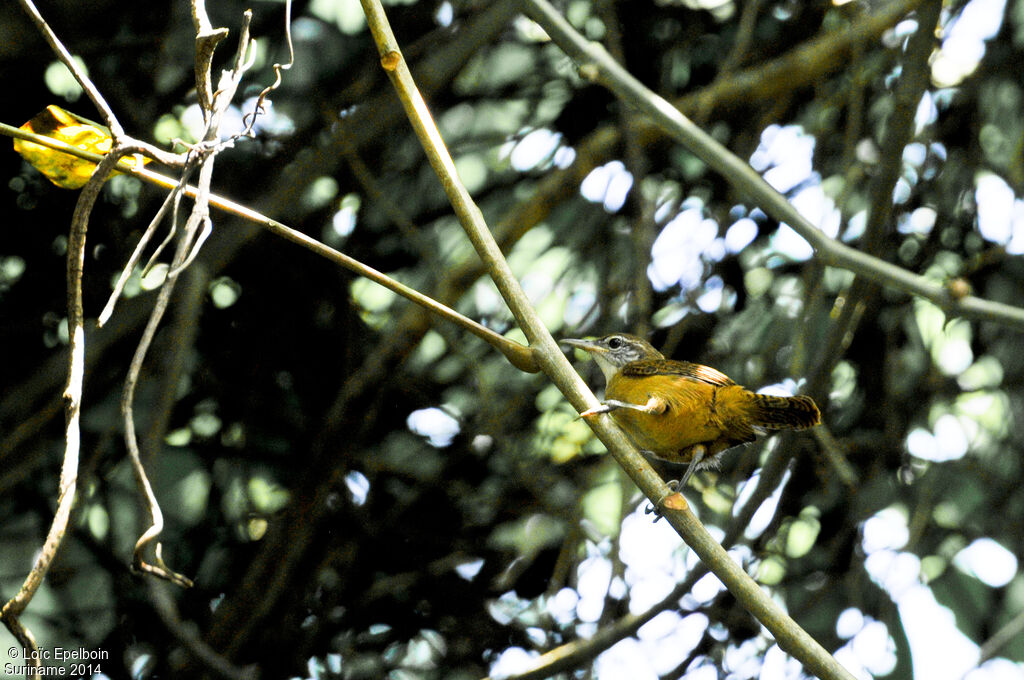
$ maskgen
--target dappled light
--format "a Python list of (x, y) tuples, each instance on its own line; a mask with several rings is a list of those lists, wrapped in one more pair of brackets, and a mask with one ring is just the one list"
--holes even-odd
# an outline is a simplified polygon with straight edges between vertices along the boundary
[[(186, 5), (40, 6), (41, 20), (20, 0), (0, 11), (12, 36), (1, 50), (0, 132), (15, 139), (1, 156), (4, 239), (0, 239), (0, 582), (10, 677), (22, 677), (35, 659), (69, 677), (456, 680), (769, 680), (792, 679), (1015, 680), (1024, 675), (1024, 436), (1024, 266), (1024, 83), (1020, 80), (1022, 3), (1002, 0), (776, 3), (700, 0), (485, 3), (355, 0), (208, 5)], [(86, 668), (52, 659), (57, 647), (106, 654)], [(646, 340), (643, 356), (606, 344), (614, 337)], [(777, 416), (758, 420), (734, 390)]]
[(584, 198), (592, 202), (602, 204), (605, 210), (610, 213), (616, 213), (621, 209), (633, 184), (633, 178), (621, 161), (611, 161), (610, 163), (595, 169), (584, 179), (580, 186), (580, 191)]

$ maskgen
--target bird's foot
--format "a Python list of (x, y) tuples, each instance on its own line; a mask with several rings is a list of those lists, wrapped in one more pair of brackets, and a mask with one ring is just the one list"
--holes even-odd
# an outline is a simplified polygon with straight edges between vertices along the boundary
[[(708, 452), (708, 448), (703, 444), (697, 444), (690, 449), (692, 456), (689, 464), (681, 480), (671, 480), (666, 483), (673, 492), (679, 492), (686, 487), (693, 473), (701, 464)], [(660, 510), (652, 506), (648, 506), (645, 510), (645, 514), (655, 514), (656, 516), (653, 521), (656, 522), (663, 516)]]
[[(654, 515), (653, 522), (655, 523), (663, 518), (663, 514), (655, 507), (653, 503), (648, 503), (644, 510), (645, 515)], [(672, 492), (677, 492), (679, 489), (679, 480), (667, 480), (666, 483)]]

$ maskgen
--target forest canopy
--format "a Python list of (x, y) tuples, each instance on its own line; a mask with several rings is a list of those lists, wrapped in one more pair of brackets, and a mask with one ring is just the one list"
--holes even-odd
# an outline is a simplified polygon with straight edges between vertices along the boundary
[[(391, 678), (849, 678), (807, 654), (812, 642), (855, 677), (999, 680), (1024, 676), (1024, 433), (1024, 305), (1024, 1), (523, 0), (519, 2), (329, 0), (198, 3), (44, 2), (0, 5), (0, 133), (22, 137), (1, 154), (0, 322), (0, 580), (6, 676), (21, 678), (30, 648), (70, 677)], [(710, 365), (754, 391), (814, 398), (823, 424), (734, 448), (671, 496), (661, 480), (679, 479), (685, 467), (641, 458), (607, 418), (578, 418), (605, 386), (596, 362), (553, 341), (618, 332), (640, 335), (669, 358)], [(739, 590), (693, 539), (703, 531), (756, 592)], [(64, 140), (92, 161), (27, 147), (30, 131)], [(55, 659), (55, 649), (82, 649), (83, 659)]]

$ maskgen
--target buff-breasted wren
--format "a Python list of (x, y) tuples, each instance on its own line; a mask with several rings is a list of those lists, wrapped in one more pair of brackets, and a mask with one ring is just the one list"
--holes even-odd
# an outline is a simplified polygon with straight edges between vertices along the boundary
[(804, 429), (820, 424), (820, 411), (809, 396), (782, 397), (758, 394), (747, 390), (713, 367), (667, 359), (646, 340), (624, 333), (615, 333), (596, 340), (564, 339), (561, 344), (585, 350), (593, 356), (606, 378), (605, 400), (602, 405), (579, 414), (584, 418), (607, 412), (639, 449), (668, 462), (690, 464), (678, 486), (683, 488), (695, 470), (714, 465), (724, 450), (755, 440), (757, 430)]

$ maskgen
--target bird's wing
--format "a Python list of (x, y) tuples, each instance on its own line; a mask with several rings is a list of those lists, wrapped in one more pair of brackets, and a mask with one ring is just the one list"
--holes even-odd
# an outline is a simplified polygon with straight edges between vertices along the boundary
[(715, 369), (707, 366), (684, 361), (668, 360), (644, 360), (632, 362), (622, 367), (621, 372), (623, 376), (639, 378), (658, 375), (678, 376), (707, 383), (716, 386), (736, 385), (728, 376)]

